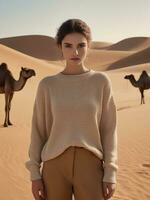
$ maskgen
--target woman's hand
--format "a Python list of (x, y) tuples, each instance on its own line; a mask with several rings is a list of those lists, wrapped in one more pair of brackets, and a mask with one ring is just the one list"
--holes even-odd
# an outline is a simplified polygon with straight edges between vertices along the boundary
[(32, 192), (35, 199), (36, 200), (46, 200), (46, 195), (44, 186), (43, 181), (42, 179), (37, 179), (39, 180), (33, 180), (32, 183)]
[(116, 185), (115, 183), (105, 182), (103, 182), (103, 189), (104, 199), (106, 200), (112, 197), (115, 191)]

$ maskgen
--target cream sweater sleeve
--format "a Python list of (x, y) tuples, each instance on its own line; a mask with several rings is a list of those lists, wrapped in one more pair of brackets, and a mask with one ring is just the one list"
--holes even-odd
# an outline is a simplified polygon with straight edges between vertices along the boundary
[(103, 149), (104, 153), (104, 165), (103, 163), (104, 169), (104, 173), (103, 182), (108, 182), (115, 183), (117, 182), (116, 177), (116, 173), (118, 168), (117, 161), (118, 154), (117, 149), (117, 112), (115, 102), (114, 100), (112, 86), (110, 78), (106, 75), (106, 83), (104, 87), (103, 94), (102, 112), (100, 124), (100, 128), (102, 144)]
[(40, 170), (41, 164), (41, 152), (46, 140), (46, 135), (45, 116), (45, 100), (44, 83), (45, 82), (41, 81), (40, 82), (37, 89), (36, 97), (34, 103), (32, 119), (31, 132), (31, 140), (28, 152), (30, 160), (29, 160), (26, 162), (25, 163), (26, 168), (30, 171), (30, 180), (42, 179), (41, 178)]

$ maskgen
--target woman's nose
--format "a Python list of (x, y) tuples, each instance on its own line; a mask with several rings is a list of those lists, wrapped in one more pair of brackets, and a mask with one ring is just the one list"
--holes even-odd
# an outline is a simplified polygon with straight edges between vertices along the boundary
[(76, 49), (74, 49), (73, 53), (74, 55), (78, 55), (78, 50)]

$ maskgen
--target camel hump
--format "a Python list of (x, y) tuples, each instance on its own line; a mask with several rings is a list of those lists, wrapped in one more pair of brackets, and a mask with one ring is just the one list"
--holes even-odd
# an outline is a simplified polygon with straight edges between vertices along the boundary
[(142, 74), (142, 75), (147, 76), (148, 76), (148, 74), (145, 69), (144, 71), (143, 69)]
[(143, 70), (141, 74), (139, 79), (142, 79), (149, 78), (149, 76), (147, 72), (145, 71), (147, 70)]
[(8, 70), (8, 67), (6, 63), (1, 63), (0, 68), (2, 70)]
[(8, 68), (8, 65), (7, 64), (3, 62), (3, 63), (0, 64), (0, 86), (4, 85), (5, 79), (9, 77), (10, 80), (13, 79), (13, 76), (11, 72)]

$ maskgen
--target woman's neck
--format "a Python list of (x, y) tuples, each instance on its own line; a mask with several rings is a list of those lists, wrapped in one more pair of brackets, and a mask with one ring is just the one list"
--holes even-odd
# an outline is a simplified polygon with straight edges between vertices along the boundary
[(72, 66), (68, 64), (68, 66), (67, 64), (65, 68), (62, 72), (62, 73), (67, 74), (79, 74), (89, 71), (89, 69), (83, 65), (75, 65), (77, 66), (74, 65)]

